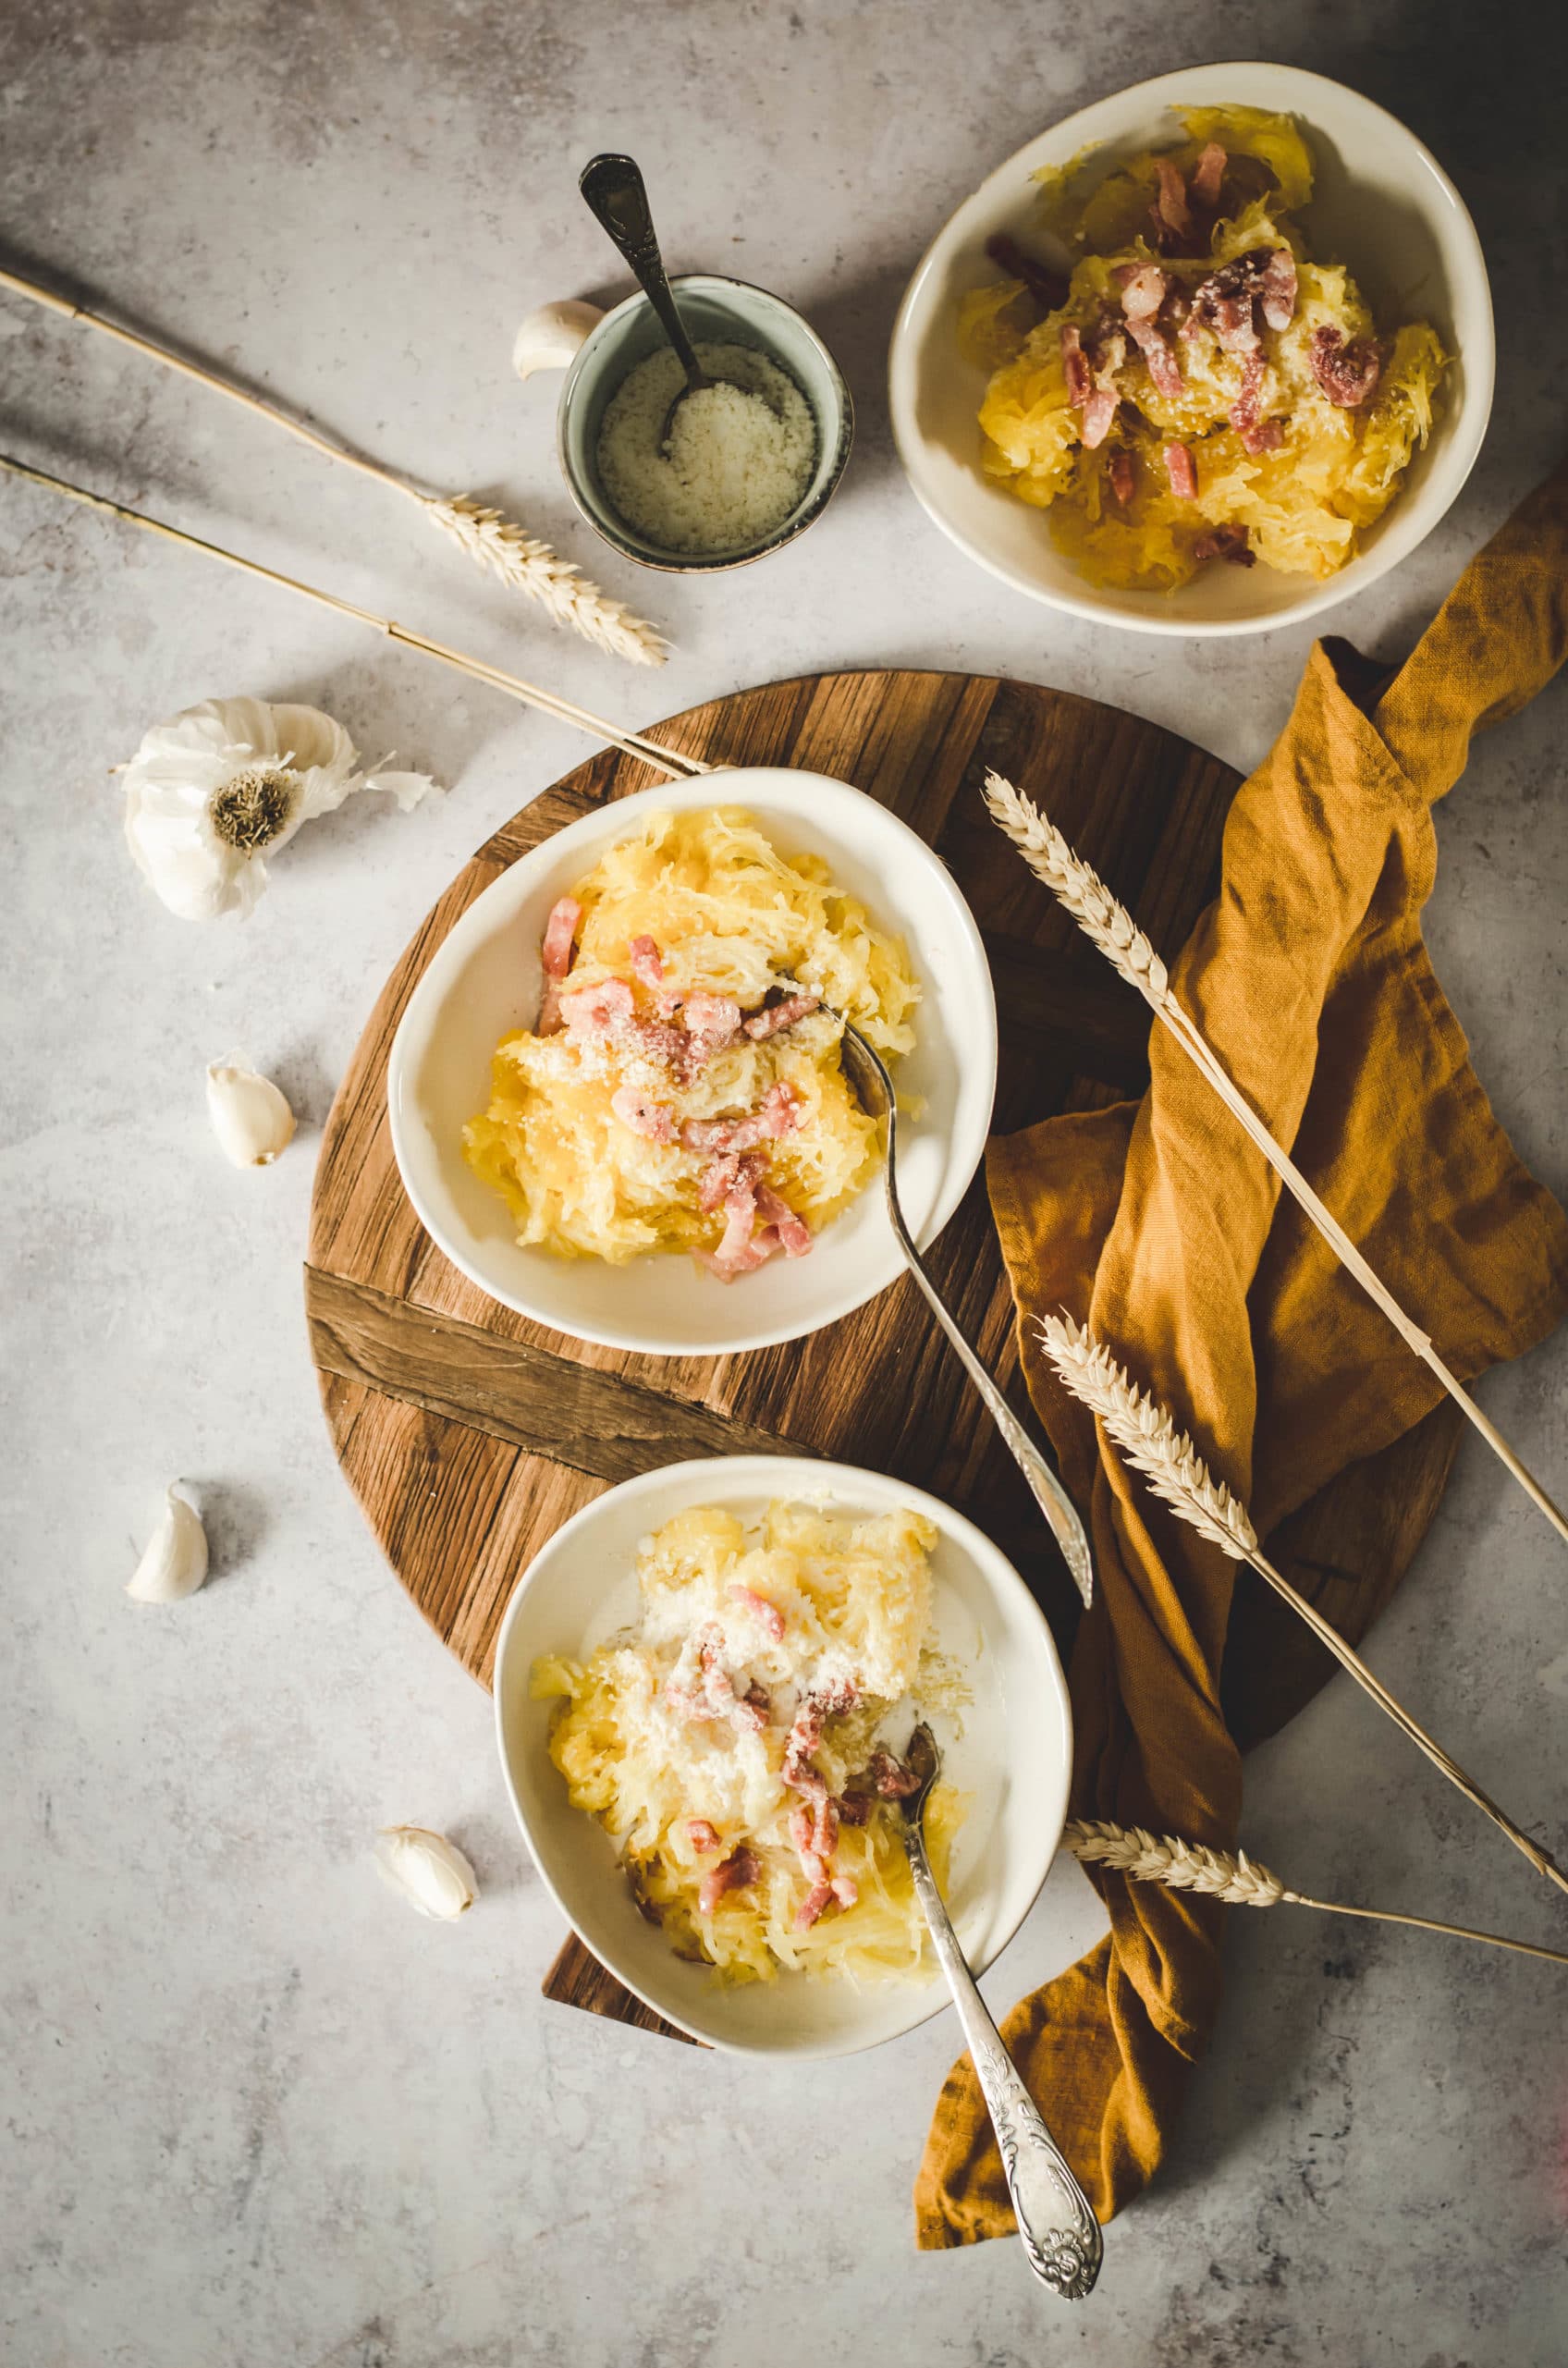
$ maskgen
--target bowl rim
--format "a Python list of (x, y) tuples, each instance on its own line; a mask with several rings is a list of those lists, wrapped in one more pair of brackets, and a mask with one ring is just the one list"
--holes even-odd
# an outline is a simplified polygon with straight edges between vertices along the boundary
[(410, 993), (386, 1057), (386, 1105), (395, 1163), (405, 1194), (422, 1227), (442, 1254), (489, 1299), (564, 1338), (649, 1356), (726, 1356), (805, 1339), (851, 1316), (898, 1280), (905, 1269), (896, 1243), (888, 1271), (879, 1277), (874, 1266), (865, 1285), (821, 1319), (741, 1330), (706, 1344), (650, 1338), (577, 1318), (570, 1326), (497, 1284), (430, 1210), (413, 1174), (413, 1118), (404, 1110), (403, 1081), (414, 1059), (414, 1037), (432, 1031), (432, 1002), (438, 1009), (451, 988), (444, 982), (485, 932), (473, 918), (518, 868), (538, 858), (541, 870), (573, 830), (588, 837), (622, 814), (631, 816), (676, 797), (685, 805), (748, 802), (744, 783), (761, 773), (828, 788), (866, 806), (893, 836), (910, 843), (935, 891), (945, 899), (986, 991), (970, 1023), (985, 1041), (965, 1044), (964, 1077), (980, 1073), (985, 1117), (976, 1126), (973, 1154), (951, 1168), (917, 1238), (924, 1246), (951, 1221), (982, 1165), (994, 1106), (999, 1051), (995, 986), (978, 923), (958, 882), (934, 848), (892, 809), (850, 783), (790, 766), (753, 766), (673, 780), (597, 805), (515, 858), (458, 916)]
[[(902, 294), (889, 340), (886, 379), (893, 439), (907, 483), (923, 510), (954, 546), (998, 581), (1048, 607), (1113, 629), (1188, 639), (1232, 637), (1293, 628), (1370, 587), (1417, 549), (1452, 508), (1475, 467), (1484, 441), (1494, 399), (1496, 369), (1495, 319), (1485, 254), (1470, 211), (1452, 178), (1425, 142), (1398, 117), (1353, 86), (1308, 69), (1260, 59), (1229, 59), (1199, 64), (1122, 87), (1041, 129), (988, 174), (947, 216), (923, 252)], [(1349, 568), (1305, 590), (1299, 602), (1256, 617), (1197, 619), (1126, 612), (1033, 581), (982, 546), (936, 504), (919, 481), (914, 461), (921, 444), (899, 383), (900, 372), (915, 381), (910, 349), (913, 317), (926, 277), (961, 218), (1004, 185), (1025, 177), (1024, 161), (1047, 136), (1070, 135), (1088, 118), (1133, 100), (1166, 104), (1207, 78), (1229, 74), (1271, 77), (1292, 88), (1331, 90), (1378, 119), (1426, 167), (1450, 203), (1485, 314), (1485, 335), (1480, 350), (1465, 350), (1465, 429), (1452, 449), (1453, 481), (1442, 506), (1411, 543), (1386, 536), (1365, 558), (1370, 564), (1351, 583)], [(1281, 94), (1280, 111), (1292, 111)]]
[(839, 411), (837, 445), (828, 473), (815, 496), (787, 515), (777, 529), (756, 545), (729, 554), (656, 554), (627, 533), (619, 533), (589, 506), (569, 458), (566, 427), (593, 350), (606, 330), (631, 311), (652, 307), (642, 288), (635, 289), (597, 321), (570, 362), (557, 399), (556, 444), (557, 462), (569, 494), (580, 514), (606, 545), (634, 563), (656, 571), (676, 574), (725, 572), (750, 565), (793, 541), (821, 516), (842, 482), (853, 441), (855, 423), (853, 399), (840, 366), (822, 336), (798, 309), (776, 292), (729, 275), (706, 271), (670, 275), (671, 289), (737, 288), (791, 317), (814, 347), (827, 374)]
[[(756, 1454), (694, 1458), (646, 1471), (617, 1484), (570, 1516), (536, 1552), (513, 1587), (497, 1634), (493, 1663), (494, 1732), (507, 1795), (537, 1873), (570, 1929), (618, 1982), (668, 2023), (720, 2052), (749, 2058), (828, 2059), (866, 2053), (906, 2036), (952, 2003), (939, 1972), (924, 1985), (909, 1985), (909, 2017), (876, 2037), (790, 2042), (764, 2049), (706, 2029), (654, 1995), (579, 1928), (563, 1899), (519, 1797), (508, 1755), (505, 1721), (503, 1674), (524, 1599), (549, 1558), (601, 1515), (606, 1503), (652, 1492), (672, 1481), (697, 1489), (717, 1469), (734, 1482), (754, 1481), (760, 1494), (841, 1486), (851, 1496), (856, 1484), (870, 1481), (877, 1491), (890, 1490), (931, 1519), (944, 1539), (960, 1546), (992, 1586), (1015, 1601), (1044, 1647), (1043, 1660), (1067, 1744), (1060, 1785), (1061, 1812), (1040, 1852), (1040, 1861), (1019, 1911), (970, 1962), (977, 1979), (998, 1962), (1037, 1902), (1057, 1856), (1070, 1805), (1075, 1744), (1071, 1697), (1056, 1640), (1045, 1613), (1009, 1555), (965, 1515), (931, 1492), (869, 1467), (805, 1456)], [(1033, 1830), (1044, 1838), (1052, 1821), (1048, 1816)]]

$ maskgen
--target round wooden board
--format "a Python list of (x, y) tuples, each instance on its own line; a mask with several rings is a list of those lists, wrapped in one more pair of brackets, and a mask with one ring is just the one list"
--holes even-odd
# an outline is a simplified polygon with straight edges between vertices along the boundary
[[(699, 1454), (806, 1451), (882, 1469), (931, 1489), (974, 1518), (1016, 1561), (1065, 1642), (1077, 1601), (1021, 1478), (909, 1282), (810, 1340), (723, 1359), (653, 1359), (573, 1343), (496, 1305), (452, 1268), (423, 1233), (403, 1193), (392, 1154), (386, 1100), (386, 1053), (412, 988), (458, 916), (512, 861), (583, 812), (666, 778), (643, 762), (607, 750), (581, 766), (494, 834), (436, 902), (385, 986), (333, 1105), (315, 1178), (305, 1284), (312, 1350), (338, 1462), (398, 1577), (442, 1639), (484, 1684), (507, 1598), (535, 1551), (578, 1508), (626, 1476)], [(1032, 877), (983, 813), (978, 784), (990, 765), (1036, 797), (1163, 950), (1179, 948), (1213, 890), (1235, 773), (1178, 737), (1126, 713), (1037, 685), (950, 672), (886, 670), (807, 676), (736, 693), (676, 716), (648, 735), (713, 763), (790, 765), (847, 779), (888, 804), (939, 851), (977, 914), (997, 983), (1002, 1037), (996, 1132), (1139, 1091), (1146, 1079), (1147, 1012)], [(1269, 1543), (1296, 1585), (1335, 1618), (1354, 1588), (1380, 1603), (1403, 1573), (1440, 1498), (1463, 1419), (1447, 1401), (1402, 1442), (1341, 1477)], [(1011, 1301), (980, 1179), (930, 1254), (937, 1282), (1022, 1410)], [(595, 2011), (655, 2022), (571, 1943), (545, 1987)], [(1286, 1694), (1231, 1712), (1238, 1731), (1269, 1732), (1298, 1704)]]

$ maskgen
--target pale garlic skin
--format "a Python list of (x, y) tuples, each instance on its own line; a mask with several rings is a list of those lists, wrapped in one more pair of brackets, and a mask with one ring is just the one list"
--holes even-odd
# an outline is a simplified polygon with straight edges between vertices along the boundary
[(445, 1836), (429, 1829), (403, 1825), (380, 1830), (375, 1846), (375, 1864), (384, 1880), (419, 1913), (433, 1920), (453, 1921), (466, 1912), (479, 1894), (475, 1871), (464, 1854)]
[(243, 1054), (233, 1051), (223, 1061), (211, 1063), (206, 1070), (207, 1105), (214, 1131), (227, 1157), (239, 1168), (270, 1165), (287, 1147), (296, 1132), (296, 1120), (281, 1088), (251, 1067)]
[(209, 1572), (208, 1540), (199, 1515), (178, 1481), (167, 1489), (164, 1511), (125, 1590), (135, 1601), (164, 1604), (183, 1600), (201, 1589)]
[(582, 301), (565, 300), (540, 306), (527, 315), (516, 333), (512, 355), (513, 371), (522, 381), (543, 370), (564, 370), (569, 366), (592, 331), (605, 316), (602, 309)]
[(394, 771), (357, 772), (358, 751), (343, 728), (314, 708), (242, 697), (205, 701), (151, 729), (124, 771), (125, 832), (131, 855), (165, 906), (184, 919), (205, 919), (251, 910), (267, 882), (267, 861), (306, 821), (336, 809), (358, 789), (385, 789), (405, 811), (435, 787), (424, 774)]

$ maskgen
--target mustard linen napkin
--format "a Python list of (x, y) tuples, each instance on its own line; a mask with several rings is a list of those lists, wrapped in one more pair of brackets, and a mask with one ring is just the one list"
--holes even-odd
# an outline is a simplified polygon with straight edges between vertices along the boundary
[[(1464, 771), (1472, 733), (1518, 710), (1551, 677), (1568, 651), (1568, 462), (1479, 553), (1401, 671), (1365, 713), (1373, 670), (1343, 642), (1315, 646), (1286, 731), (1235, 799), (1224, 834), (1222, 888), (1171, 970), (1173, 985), (1239, 1084), (1369, 1258), (1464, 1380), (1542, 1340), (1568, 1307), (1568, 1221), (1520, 1163), (1488, 1104), (1423, 945), (1419, 916), (1435, 877), (1434, 805)], [(1076, 1759), (1072, 1810), (1234, 1847), (1241, 1803), (1240, 1755), (1221, 1711), (1219, 1680), (1237, 1566), (1154, 1503), (1054, 1380), (1028, 1319), (1063, 1305), (1093, 1329), (1166, 1404), (1267, 1533), (1348, 1466), (1402, 1435), (1435, 1405), (1439, 1386), (1339, 1265), (1163, 1028), (1154, 1026), (1149, 1088), (1140, 1105), (1055, 1119), (990, 1146), (987, 1181), (1017, 1307), (1024, 1377), (1076, 1502), (1088, 1512), (1099, 1584), (1071, 1657)], [(1157, 2171), (1220, 2002), (1219, 1907), (1095, 1868), (1112, 1932), (1092, 1954), (1012, 2010), (1003, 2033), (1102, 2219), (1136, 2195)], [(944, 2248), (1011, 2231), (1014, 2225), (987, 2116), (966, 2056), (942, 2089), (914, 2193), (920, 2246)], [(1273, 1650), (1322, 1658), (1304, 1627), (1268, 1626)]]

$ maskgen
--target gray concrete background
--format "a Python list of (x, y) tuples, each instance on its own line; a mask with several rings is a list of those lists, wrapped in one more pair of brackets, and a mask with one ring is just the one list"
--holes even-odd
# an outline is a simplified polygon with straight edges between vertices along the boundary
[[(488, 2368), (501, 2362), (778, 2368), (825, 2353), (876, 2362), (1547, 2368), (1567, 2351), (1568, 2076), (1562, 1981), (1547, 1967), (1288, 1910), (1233, 1921), (1229, 2006), (1166, 2175), (1110, 2233), (1101, 2290), (1075, 2313), (1043, 2301), (1009, 2244), (925, 2259), (912, 2251), (909, 2183), (954, 2036), (949, 2019), (848, 2066), (756, 2068), (670, 2047), (543, 2005), (536, 1991), (559, 1928), (508, 1821), (483, 1698), (400, 1598), (333, 1466), (306, 1356), (298, 1282), (315, 1134), (378, 984), (438, 888), (496, 824), (582, 755), (583, 742), (356, 632), (12, 483), (0, 483), (7, 1046), (5, 1060), (6, 1678), (1, 2356), (11, 2368)], [(597, 568), (555, 475), (551, 384), (509, 378), (511, 328), (534, 301), (612, 285), (573, 176), (592, 149), (625, 143), (645, 159), (672, 256), (743, 273), (800, 302), (845, 359), (862, 412), (850, 479), (822, 526), (768, 566), (702, 587), (598, 568), (672, 628), (680, 655), (655, 679), (569, 643), (445, 556), (395, 500), (80, 332), (0, 299), (0, 413), (6, 447), (516, 666), (634, 722), (803, 666), (881, 660), (1007, 669), (1127, 705), (1250, 765), (1285, 716), (1307, 633), (1196, 649), (1090, 630), (1011, 599), (939, 540), (906, 492), (888, 442), (879, 374), (896, 295), (926, 239), (974, 181), (1042, 124), (1129, 80), (1215, 56), (1268, 55), (1338, 74), (1396, 109), (1434, 146), (1476, 210), (1493, 273), (1501, 343), (1498, 407), (1483, 461), (1447, 525), (1395, 576), (1334, 619), (1364, 646), (1396, 654), (1563, 437), (1567, 301), (1555, 10), (1415, 6), (891, 5), (288, 5), (37, 4), (0, 22), (0, 243), (293, 401), (398, 466), (496, 495)], [(199, 929), (167, 916), (129, 868), (108, 772), (153, 721), (204, 695), (246, 691), (325, 704), (366, 748), (435, 769), (451, 794), (408, 818), (351, 807), (291, 847), (251, 924)], [(1373, 1649), (1378, 1669), (1494, 1791), (1562, 1846), (1568, 1602), (1563, 1551), (1485, 1453), (1466, 1446), (1441, 1516)], [(1538, 1173), (1566, 1187), (1562, 692), (1487, 742), (1445, 813), (1431, 939), (1500, 1112)], [(1304, 1888), (1562, 1940), (1562, 1905), (1343, 1683), (1249, 1765), (1246, 1841)], [(308, 1123), (297, 1149), (260, 1177), (225, 1168), (206, 1135), (201, 1066), (237, 1042), (284, 1080)], [(406, 1917), (371, 1871), (373, 1829), (398, 1818), (447, 1827), (481, 1867), (484, 1903), (457, 1931)], [(216, 1576), (182, 1612), (132, 1608), (120, 1585), (176, 1472), (209, 1507)], [(1482, 1393), (1535, 1469), (1568, 1482), (1568, 1345), (1560, 1338)], [(987, 1986), (1004, 2006), (1092, 1938), (1098, 1912), (1076, 1871), (1061, 1870)]]

